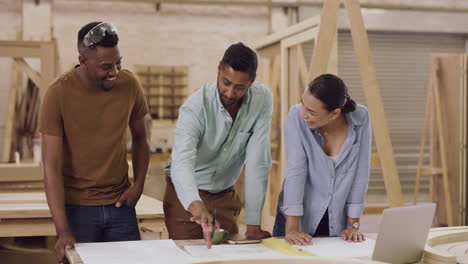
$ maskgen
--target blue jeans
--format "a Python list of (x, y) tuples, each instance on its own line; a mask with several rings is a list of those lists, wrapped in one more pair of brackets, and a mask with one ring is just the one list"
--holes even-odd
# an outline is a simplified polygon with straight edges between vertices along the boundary
[(140, 235), (136, 215), (135, 208), (123, 205), (119, 208), (115, 207), (115, 203), (110, 205), (96, 206), (88, 206), (66, 205), (65, 208), (68, 224), (77, 243), (96, 242), (128, 241), (131, 240), (140, 240)]

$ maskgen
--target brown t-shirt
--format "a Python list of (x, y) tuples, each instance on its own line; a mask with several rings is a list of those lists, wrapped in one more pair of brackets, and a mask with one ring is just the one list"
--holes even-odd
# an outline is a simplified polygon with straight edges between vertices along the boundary
[(111, 91), (107, 91), (85, 87), (76, 70), (72, 69), (59, 77), (51, 84), (45, 95), (41, 109), (40, 120), (40, 133), (48, 135), (63, 137), (63, 158), (62, 173), (64, 178), (65, 196), (65, 203), (72, 205), (82, 205), (89, 206), (110, 204), (115, 203), (124, 190), (129, 186), (128, 175), (128, 166), (126, 158), (126, 150), (125, 133), (129, 123), (142, 118), (148, 113), (148, 107), (144, 98), (141, 86), (134, 75), (129, 70), (121, 70), (116, 77), (116, 83)]

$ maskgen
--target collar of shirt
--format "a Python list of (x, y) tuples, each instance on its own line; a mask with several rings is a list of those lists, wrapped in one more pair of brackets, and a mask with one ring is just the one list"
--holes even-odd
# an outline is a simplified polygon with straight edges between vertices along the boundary
[[(347, 113), (346, 116), (348, 122), (352, 127), (361, 125), (363, 123), (359, 120), (357, 120), (353, 113), (354, 112), (349, 112), (351, 113)], [(312, 128), (311, 131), (315, 134), (319, 136), (321, 136), (320, 132), (318, 128)]]

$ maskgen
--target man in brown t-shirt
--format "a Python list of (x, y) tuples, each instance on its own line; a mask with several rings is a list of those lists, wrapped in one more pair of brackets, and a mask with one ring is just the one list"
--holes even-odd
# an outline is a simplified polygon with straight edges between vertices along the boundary
[[(134, 207), (142, 193), (149, 160), (149, 150), (144, 116), (149, 112), (140, 84), (131, 72), (121, 69), (121, 57), (118, 46), (118, 37), (115, 27), (110, 23), (92, 22), (83, 27), (78, 34), (79, 65), (57, 78), (49, 87), (45, 95), (40, 116), (40, 130), (42, 134), (45, 188), (48, 202), (58, 236), (54, 252), (59, 263), (65, 259), (65, 248), (73, 246), (74, 242), (92, 242), (140, 240), (139, 231)], [(128, 166), (126, 158), (125, 132), (129, 125), (132, 135), (132, 154), (135, 182), (131, 187), (128, 178)]]

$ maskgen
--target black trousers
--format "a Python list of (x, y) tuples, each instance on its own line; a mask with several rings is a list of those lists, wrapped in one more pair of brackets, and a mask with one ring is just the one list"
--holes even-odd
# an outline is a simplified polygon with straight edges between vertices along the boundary
[[(278, 208), (273, 230), (273, 236), (276, 237), (281, 237), (285, 236), (285, 225), (286, 219), (284, 215), (280, 212), (279, 208)], [(314, 234), (312, 235), (315, 237), (328, 237), (330, 236), (329, 231), (329, 226), (328, 209), (327, 209), (318, 226)]]
[(315, 237), (328, 237), (330, 236), (329, 231), (329, 222), (328, 213), (328, 209), (327, 209), (324, 214), (314, 234)]

